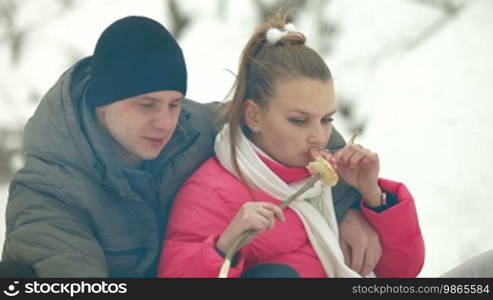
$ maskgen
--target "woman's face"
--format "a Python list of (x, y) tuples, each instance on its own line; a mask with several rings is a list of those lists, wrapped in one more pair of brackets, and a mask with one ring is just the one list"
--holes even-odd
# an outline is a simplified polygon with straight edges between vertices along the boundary
[(325, 81), (307, 78), (292, 78), (278, 81), (275, 87), (275, 92), (264, 107), (260, 107), (249, 99), (246, 104), (244, 117), (247, 124), (253, 132), (252, 139), (257, 146), (281, 164), (294, 167), (305, 167), (312, 159), (310, 148), (324, 149), (332, 132), (333, 115), (336, 110), (335, 94), (332, 80)]

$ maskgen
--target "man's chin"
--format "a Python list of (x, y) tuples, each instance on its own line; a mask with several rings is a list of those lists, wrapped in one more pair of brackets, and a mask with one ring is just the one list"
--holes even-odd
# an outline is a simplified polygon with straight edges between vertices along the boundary
[(142, 160), (151, 160), (156, 159), (159, 155), (161, 151), (157, 152), (150, 152), (143, 154), (140, 156)]

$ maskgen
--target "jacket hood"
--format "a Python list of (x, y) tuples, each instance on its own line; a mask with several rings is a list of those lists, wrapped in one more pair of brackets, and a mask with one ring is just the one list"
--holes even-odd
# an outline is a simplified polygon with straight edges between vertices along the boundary
[[(135, 178), (137, 174), (148, 173), (138, 169), (129, 169), (124, 167), (113, 148), (109, 134), (100, 129), (93, 112), (86, 103), (86, 91), (90, 80), (91, 56), (82, 60), (66, 71), (42, 99), (35, 113), (29, 120), (25, 128), (23, 146), (27, 157), (35, 157), (50, 164), (58, 165), (64, 168), (74, 168), (101, 184), (112, 188), (118, 191), (122, 197), (134, 198), (135, 193), (131, 186), (131, 178)], [(163, 167), (169, 159), (173, 155), (192, 140), (197, 133), (192, 126), (183, 126), (189, 120), (189, 113), (184, 108), (181, 113), (177, 127), (173, 136), (159, 156), (154, 160), (145, 162), (142, 168), (154, 175), (159, 173), (159, 169)], [(40, 180), (39, 176), (36, 180)]]
[(83, 129), (81, 112), (82, 96), (89, 79), (90, 59), (86, 58), (66, 71), (42, 99), (35, 112), (26, 125), (24, 131), (23, 147), (27, 156), (33, 156), (50, 163), (60, 164), (66, 166), (71, 166), (84, 171), (90, 176), (102, 176), (93, 168), (87, 166), (94, 166), (98, 160)]

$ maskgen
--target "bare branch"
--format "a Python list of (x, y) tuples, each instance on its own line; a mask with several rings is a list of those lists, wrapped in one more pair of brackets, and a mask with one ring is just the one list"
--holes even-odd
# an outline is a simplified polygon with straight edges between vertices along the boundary
[(410, 0), (410, 1), (438, 9), (448, 15), (454, 15), (458, 13), (463, 7), (465, 4), (464, 2), (460, 2), (451, 0)]
[(190, 17), (183, 13), (180, 9), (178, 4), (176, 0), (168, 0), (167, 2), (172, 22), (171, 29), (171, 31), (173, 35), (176, 39), (179, 39), (182, 34), (184, 30), (190, 23)]
[(6, 43), (9, 48), (12, 61), (15, 64), (19, 63), (22, 57), (25, 44), (30, 34), (44, 26), (57, 19), (69, 9), (74, 9), (74, 0), (59, 0), (58, 2), (60, 5), (58, 11), (50, 12), (50, 14), (36, 20), (20, 28), (15, 22), (17, 18), (18, 10), (17, 2), (9, 0), (2, 0), (0, 7), (0, 26), (4, 28), (4, 32), (0, 32), (0, 44)]
[[(411, 0), (412, 1), (428, 5), (440, 9), (444, 12), (443, 16), (433, 22), (429, 25), (422, 29), (420, 33), (413, 37), (405, 40), (400, 39), (384, 46), (374, 53), (370, 55), (366, 55), (360, 59), (356, 59), (347, 64), (346, 67), (350, 67), (354, 65), (367, 64), (369, 68), (373, 68), (385, 60), (394, 55), (412, 50), (425, 42), (425, 41), (430, 39), (442, 30), (451, 22), (458, 17), (461, 12), (468, 6), (464, 4), (454, 4), (449, 1), (443, 0), (444, 1)], [(444, 8), (450, 6), (455, 8)]]
[(254, 3), (256, 7), (259, 14), (260, 22), (263, 22), (268, 17), (276, 11), (281, 8), (285, 8), (291, 13), (290, 16), (292, 19), (296, 19), (299, 12), (303, 8), (307, 6), (307, 0), (285, 0), (287, 1), (278, 0), (271, 3), (266, 4), (265, 1), (259, 0), (255, 0)]

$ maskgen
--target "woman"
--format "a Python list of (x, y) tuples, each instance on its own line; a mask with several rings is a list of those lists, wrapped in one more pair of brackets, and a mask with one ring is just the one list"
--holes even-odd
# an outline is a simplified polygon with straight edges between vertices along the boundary
[(321, 57), (313, 50), (305, 45), (305, 37), (290, 24), (285, 24), (286, 14), (278, 13), (258, 29), (247, 44), (242, 56), (234, 96), (227, 110), (228, 123), (217, 137), (215, 146), (216, 156), (202, 165), (182, 187), (175, 200), (171, 214), (158, 273), (165, 277), (217, 277), (225, 254), (242, 232), (251, 228), (258, 234), (236, 254), (228, 277), (358, 277), (357, 273), (346, 266), (338, 240), (338, 234), (330, 188), (317, 185), (283, 211), (277, 206), (307, 180), (310, 176), (305, 166), (318, 155), (322, 155), (333, 164), (341, 178), (360, 192), (363, 199), (360, 205), (363, 213), (378, 233), (382, 244), (382, 256), (374, 271), (377, 276), (415, 277), (419, 272), (424, 261), (424, 246), (412, 196), (402, 184), (378, 178), (379, 162), (377, 154), (358, 145), (349, 145), (332, 155), (323, 149), (331, 135), (333, 116), (337, 109), (333, 82), (330, 71)]

